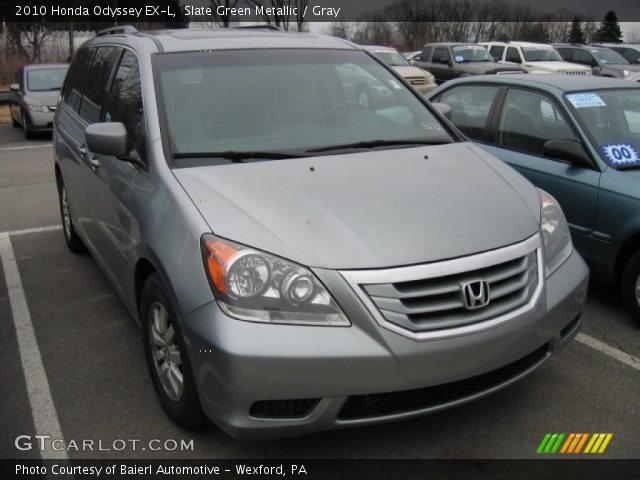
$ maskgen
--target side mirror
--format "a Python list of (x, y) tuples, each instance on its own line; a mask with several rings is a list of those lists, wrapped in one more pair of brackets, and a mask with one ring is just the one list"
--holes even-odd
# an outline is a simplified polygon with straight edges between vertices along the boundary
[(16, 91), (16, 92), (20, 90), (19, 84), (15, 83), (11, 83), (13, 84), (10, 84), (10, 90), (12, 91)]
[(432, 103), (433, 106), (438, 112), (444, 116), (449, 120), (451, 120), (452, 112), (452, 108), (448, 104), (436, 102), (437, 103)]
[(99, 154), (118, 157), (123, 157), (128, 155), (127, 146), (127, 134), (126, 127), (121, 122), (109, 122), (107, 123), (97, 123), (89, 125), (85, 130), (85, 136), (88, 149), (92, 152)]
[(446, 63), (449, 67), (453, 67), (453, 60), (450, 59), (450, 58), (445, 62), (443, 63)]
[(592, 168), (593, 165), (587, 152), (581, 144), (572, 140), (551, 140), (544, 143), (543, 150), (544, 155), (546, 156), (569, 161), (576, 166), (588, 168)]

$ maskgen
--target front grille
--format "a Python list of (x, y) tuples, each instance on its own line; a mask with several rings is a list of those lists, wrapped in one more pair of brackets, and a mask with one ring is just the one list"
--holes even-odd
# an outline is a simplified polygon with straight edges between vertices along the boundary
[(338, 414), (339, 420), (353, 420), (386, 416), (422, 410), (446, 405), (498, 387), (512, 380), (528, 370), (541, 363), (547, 354), (547, 344), (517, 361), (492, 371), (470, 378), (446, 384), (406, 391), (354, 396), (349, 397)]
[(257, 418), (276, 418), (280, 419), (289, 418), (303, 418), (309, 415), (320, 399), (292, 399), (290, 400), (274, 400), (260, 401), (253, 403), (250, 409), (250, 416)]
[[(383, 284), (365, 284), (361, 286), (385, 320), (413, 332), (421, 332), (453, 328), (479, 322), (506, 314), (526, 304), (532, 296), (538, 284), (538, 266), (536, 250), (520, 257), (474, 270), (449, 275)], [(484, 307), (473, 310), (466, 309), (463, 294), (463, 285), (475, 281), (485, 281), (489, 288), (489, 303)]]
[(410, 84), (415, 85), (422, 85), (426, 84), (426, 78), (424, 77), (406, 77)]

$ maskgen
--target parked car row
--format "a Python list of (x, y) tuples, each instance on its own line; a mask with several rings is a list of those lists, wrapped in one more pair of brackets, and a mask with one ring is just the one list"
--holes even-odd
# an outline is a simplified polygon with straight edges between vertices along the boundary
[(528, 42), (504, 42), (492, 41), (475, 44), (453, 43), (432, 43), (425, 45), (421, 52), (407, 52), (407, 57), (411, 63), (432, 73), (439, 84), (454, 78), (485, 74), (528, 73), (583, 75), (592, 75), (621, 78), (632, 81), (640, 81), (640, 46), (624, 44), (589, 45), (575, 44), (558, 44), (550, 45)]

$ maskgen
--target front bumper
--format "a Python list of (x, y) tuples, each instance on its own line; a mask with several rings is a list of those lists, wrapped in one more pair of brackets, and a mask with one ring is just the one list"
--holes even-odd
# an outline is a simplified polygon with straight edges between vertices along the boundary
[(53, 127), (53, 121), (55, 112), (40, 112), (29, 110), (26, 114), (26, 118), (27, 124), (30, 130), (36, 131), (51, 131)]
[[(323, 430), (383, 422), (412, 417), (462, 404), (501, 389), (530, 373), (577, 333), (588, 284), (588, 268), (576, 251), (545, 283), (545, 289), (533, 309), (493, 329), (471, 335), (437, 341), (419, 342), (380, 327), (343, 279), (335, 272), (319, 270), (315, 272), (334, 295), (352, 323), (351, 328), (275, 325), (245, 322), (227, 317), (213, 301), (188, 315), (183, 320), (183, 329), (203, 408), (211, 420), (233, 437), (254, 439), (301, 435)], [(393, 402), (396, 394), (403, 399), (405, 407), (396, 410), (378, 408), (381, 402)], [(466, 385), (463, 396), (450, 396), (441, 386), (453, 382), (453, 387)], [(433, 394), (438, 394), (441, 401), (415, 402)], [(414, 399), (406, 404), (407, 394)]]

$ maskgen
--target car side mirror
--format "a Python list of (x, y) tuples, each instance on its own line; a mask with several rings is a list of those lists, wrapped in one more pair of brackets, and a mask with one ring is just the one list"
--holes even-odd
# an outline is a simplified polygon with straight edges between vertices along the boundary
[(437, 102), (433, 103), (432, 102), (433, 107), (441, 114), (447, 118), (449, 120), (451, 120), (452, 112), (452, 108), (448, 104)]
[(85, 130), (85, 136), (88, 149), (92, 152), (99, 154), (118, 157), (123, 157), (128, 155), (127, 146), (127, 131), (125, 125), (119, 122), (108, 122), (106, 123), (97, 123), (89, 125)]
[(580, 167), (591, 168), (593, 167), (590, 157), (582, 145), (578, 142), (571, 140), (557, 139), (559, 140), (550, 140), (544, 143), (543, 150), (544, 155), (550, 157), (569, 161), (576, 166)]
[(453, 60), (449, 59), (445, 62), (449, 67), (453, 67)]
[(11, 83), (13, 84), (10, 84), (10, 90), (12, 91), (16, 91), (16, 92), (20, 90), (19, 84), (15, 83)]

